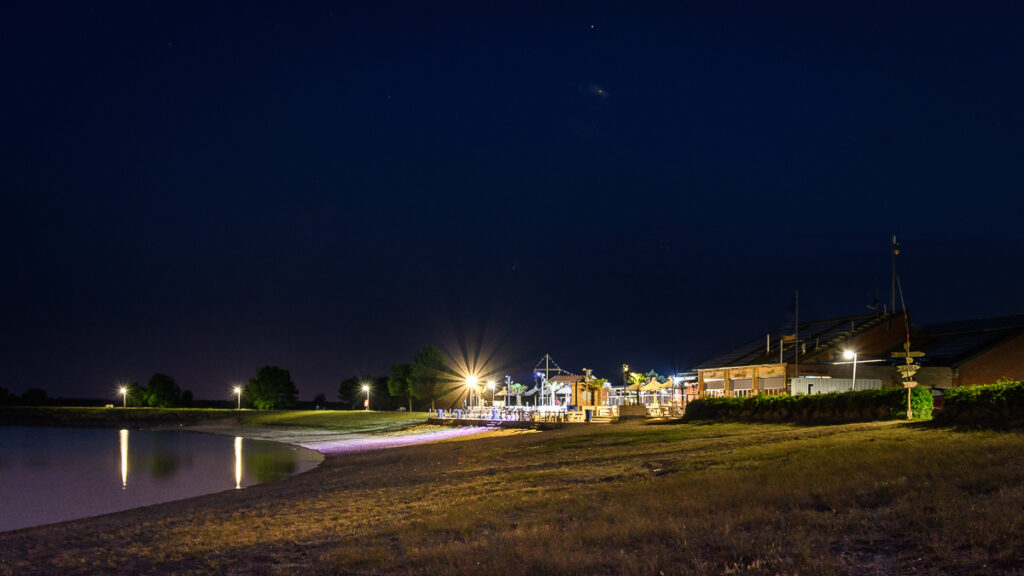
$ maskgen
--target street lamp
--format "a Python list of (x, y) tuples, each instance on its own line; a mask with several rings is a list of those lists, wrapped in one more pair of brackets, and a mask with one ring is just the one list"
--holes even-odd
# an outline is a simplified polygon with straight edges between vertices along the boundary
[(362, 387), (363, 391), (366, 393), (366, 397), (364, 401), (364, 411), (369, 411), (369, 398), (370, 388), (369, 386), (364, 384)]
[(466, 383), (467, 387), (469, 390), (469, 405), (472, 406), (472, 393), (476, 387), (478, 382), (478, 378), (474, 375), (467, 376)]
[(126, 408), (127, 387), (122, 385), (119, 389), (119, 393), (123, 396), (123, 407)]
[(236, 385), (233, 389), (233, 393), (237, 395), (238, 399), (237, 409), (240, 410), (240, 403), (242, 391), (241, 387)]
[(494, 403), (494, 398), (495, 382), (493, 381), (488, 381), (487, 385), (491, 392), (491, 404), (493, 407)]
[[(537, 370), (536, 375), (539, 380), (540, 378), (540, 391), (539, 404), (543, 406), (545, 399), (545, 391), (546, 381), (545, 374)], [(538, 404), (538, 400), (535, 400), (535, 404)]]
[(855, 390), (856, 376), (857, 354), (850, 350), (844, 351), (844, 359), (852, 359), (853, 365), (852, 379), (851, 386), (851, 391)]

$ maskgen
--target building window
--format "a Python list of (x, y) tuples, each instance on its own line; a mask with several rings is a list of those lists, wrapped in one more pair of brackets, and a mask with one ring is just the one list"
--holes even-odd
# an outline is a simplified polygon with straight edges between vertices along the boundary
[(744, 390), (735, 390), (733, 391), (734, 397), (747, 397), (751, 395), (751, 390), (747, 389), (742, 389)]
[(706, 389), (705, 396), (713, 398), (724, 397), (724, 389)]

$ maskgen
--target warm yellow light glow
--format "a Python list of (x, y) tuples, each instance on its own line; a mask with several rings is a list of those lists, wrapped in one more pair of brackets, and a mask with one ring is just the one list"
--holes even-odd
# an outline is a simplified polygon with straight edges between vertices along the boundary
[(847, 359), (853, 359), (856, 357), (856, 353), (850, 350), (845, 350), (843, 354), (844, 358)]
[(235, 466), (236, 489), (241, 489), (242, 471), (242, 437), (235, 437), (234, 442)]
[(364, 392), (368, 392), (369, 391), (369, 387), (368, 385), (364, 385), (363, 384), (362, 389)]
[(467, 386), (472, 387), (476, 387), (478, 383), (478, 378), (474, 375), (471, 375), (467, 376), (466, 381)]
[(122, 489), (126, 489), (128, 469), (128, 441), (129, 431), (126, 429), (121, 429), (119, 432), (121, 460), (121, 469)]
[(495, 382), (493, 381), (488, 381), (487, 385), (492, 391), (495, 387)]
[(241, 387), (237, 386), (236, 385), (233, 389), (233, 391), (236, 395), (240, 395), (242, 391)]

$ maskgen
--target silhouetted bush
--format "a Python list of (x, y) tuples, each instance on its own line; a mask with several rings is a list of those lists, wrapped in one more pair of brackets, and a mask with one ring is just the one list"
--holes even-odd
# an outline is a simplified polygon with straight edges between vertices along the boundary
[[(686, 409), (685, 420), (700, 420), (717, 419), (764, 422), (834, 423), (898, 419), (906, 418), (907, 406), (907, 394), (904, 388), (889, 388), (885, 389), (814, 395), (780, 396), (759, 395), (743, 398), (702, 398), (689, 403)], [(933, 401), (931, 393), (926, 388), (914, 387), (911, 396), (911, 405), (915, 419), (928, 419), (932, 417)]]

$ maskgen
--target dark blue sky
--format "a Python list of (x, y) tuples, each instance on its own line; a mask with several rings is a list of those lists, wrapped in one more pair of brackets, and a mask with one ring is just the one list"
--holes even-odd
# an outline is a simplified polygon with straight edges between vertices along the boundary
[(919, 323), (1024, 312), (1021, 184), (1024, 180), (1022, 7), (1010, 1), (954, 6), (920, 3), (605, 3), (447, 6), (378, 2), (220, 6), (177, 2), (25, 3), (6, 8), (0, 22), (0, 171), (3, 268), (0, 385), (14, 392), (41, 386), (55, 396), (108, 396), (119, 379), (146, 381), (153, 372), (169, 373), (200, 398), (229, 398), (228, 385), (271, 363), (290, 369), (303, 398), (335, 393), (339, 380), (355, 373), (383, 373), (427, 344), (494, 357), (490, 367), (523, 380), (544, 352), (574, 372), (585, 366), (614, 379), (620, 363), (663, 372), (682, 370), (782, 323), (798, 289), (803, 319), (861, 313), (876, 295), (889, 301), (889, 235), (903, 242), (900, 271), (908, 305)]

